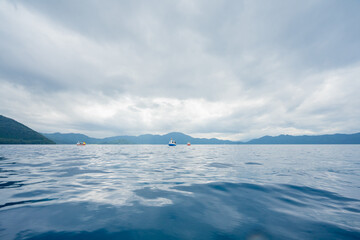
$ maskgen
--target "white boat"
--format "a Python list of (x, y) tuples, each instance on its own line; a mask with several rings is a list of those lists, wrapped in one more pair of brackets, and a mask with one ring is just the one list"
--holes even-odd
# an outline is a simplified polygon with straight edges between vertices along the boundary
[(171, 139), (172, 140), (170, 140), (168, 145), (171, 146), (176, 146), (176, 141), (175, 141)]

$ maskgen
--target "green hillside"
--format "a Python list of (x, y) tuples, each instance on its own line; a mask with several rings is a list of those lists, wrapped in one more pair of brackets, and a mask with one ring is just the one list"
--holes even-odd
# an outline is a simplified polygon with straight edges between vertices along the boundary
[(48, 139), (42, 135), (37, 132), (18, 122), (12, 119), (0, 115), (0, 144), (54, 144), (54, 142)]

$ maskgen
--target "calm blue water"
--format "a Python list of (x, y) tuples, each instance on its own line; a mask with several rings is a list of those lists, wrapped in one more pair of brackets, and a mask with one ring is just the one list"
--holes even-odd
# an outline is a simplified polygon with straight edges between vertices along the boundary
[(33, 145), (0, 145), (0, 239), (193, 239), (250, 239), (254, 240), (275, 239), (360, 239), (360, 145), (198, 145), (173, 147), (154, 145), (53, 145), (49, 146)]

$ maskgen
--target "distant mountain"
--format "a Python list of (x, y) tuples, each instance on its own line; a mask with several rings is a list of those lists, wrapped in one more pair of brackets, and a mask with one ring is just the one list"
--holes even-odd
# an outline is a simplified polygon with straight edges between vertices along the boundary
[(93, 138), (87, 136), (83, 134), (73, 133), (52, 133), (50, 134), (46, 133), (42, 133), (44, 136), (58, 144), (74, 144), (80, 141), (92, 144), (101, 143), (101, 139)]
[(167, 144), (171, 138), (176, 140), (177, 144), (185, 144), (190, 141), (193, 144), (232, 144), (237, 143), (227, 140), (221, 140), (214, 138), (210, 139), (202, 138), (194, 138), (188, 135), (178, 132), (173, 132), (163, 135), (156, 135), (148, 134), (137, 136), (119, 136), (111, 137), (100, 139), (96, 138), (92, 138), (82, 134), (69, 133), (65, 134), (59, 133), (51, 133), (53, 134), (44, 133), (43, 135), (57, 143), (62, 144), (74, 144), (79, 141), (84, 141), (91, 144)]
[(276, 136), (266, 136), (246, 142), (238, 142), (213, 138), (209, 139), (203, 138), (194, 138), (188, 135), (178, 132), (174, 132), (163, 135), (156, 135), (148, 134), (137, 136), (119, 136), (109, 137), (101, 139), (97, 138), (92, 138), (82, 134), (69, 133), (65, 134), (61, 133), (55, 133), (49, 134), (43, 133), (44, 136), (59, 144), (74, 144), (81, 140), (91, 144), (167, 144), (172, 137), (178, 144), (186, 144), (187, 142), (191, 142), (191, 144), (360, 144), (360, 133), (350, 134), (315, 135), (313, 136), (306, 135), (302, 136), (282, 135)]
[(270, 136), (266, 136), (246, 142), (246, 144), (360, 144), (360, 133), (353, 134), (337, 134), (319, 135), (315, 135), (311, 136), (311, 135), (296, 136), (288, 135)]
[(54, 142), (48, 139), (42, 135), (26, 126), (12, 119), (0, 115), (0, 144), (54, 144)]
[(115, 137), (105, 138), (101, 141), (104, 143), (117, 143), (118, 141), (127, 143), (136, 144), (167, 144), (171, 138), (175, 140), (178, 144), (187, 144), (185, 143), (190, 142), (193, 144), (233, 144), (234, 142), (226, 140), (221, 140), (214, 138), (210, 139), (202, 138), (194, 138), (188, 135), (178, 132), (173, 132), (163, 135), (156, 135), (148, 134), (137, 136), (119, 136)]

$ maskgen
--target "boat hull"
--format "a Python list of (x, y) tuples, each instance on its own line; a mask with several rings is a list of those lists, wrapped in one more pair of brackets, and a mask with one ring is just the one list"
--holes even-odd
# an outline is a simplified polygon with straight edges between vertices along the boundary
[(176, 146), (176, 144), (170, 144), (170, 143), (167, 145), (172, 146)]

